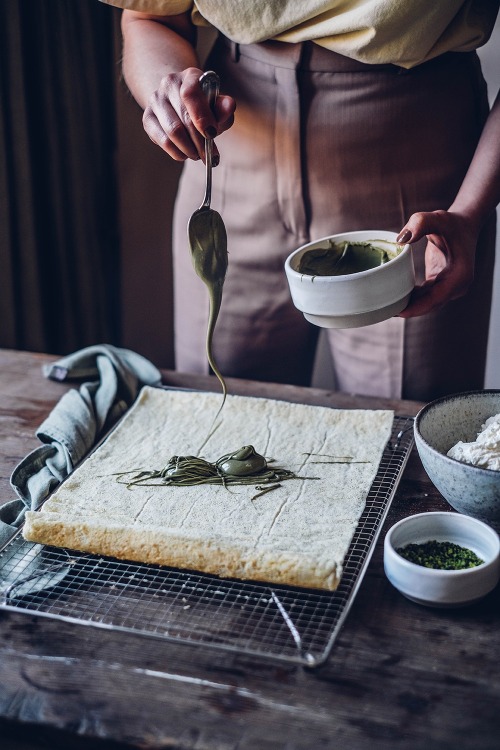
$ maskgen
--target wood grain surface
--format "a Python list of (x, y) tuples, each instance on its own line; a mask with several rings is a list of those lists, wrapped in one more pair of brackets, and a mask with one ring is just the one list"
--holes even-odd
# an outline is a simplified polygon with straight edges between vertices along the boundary
[[(314, 670), (193, 646), (189, 646), (0, 610), (0, 746), (9, 750), (31, 750), (35, 748), (166, 748), (180, 750), (266, 750), (367, 749), (441, 750), (455, 747), (485, 750), (499, 747), (500, 693), (499, 588), (474, 607), (452, 610), (435, 610), (419, 606), (403, 598), (385, 578), (382, 561), (382, 533), (367, 572), (345, 624), (326, 664)], [(17, 461), (38, 444), (33, 432), (68, 386), (46, 381), (40, 368), (48, 356), (0, 350), (0, 503), (13, 498), (8, 479)], [(414, 414), (420, 405), (414, 403), (363, 398), (313, 389), (229, 380), (229, 392), (331, 406), (394, 408), (398, 414)], [(450, 509), (426, 477), (415, 451), (411, 456), (384, 527), (417, 511)], [(216, 391), (215, 379), (164, 372), (165, 383)]]

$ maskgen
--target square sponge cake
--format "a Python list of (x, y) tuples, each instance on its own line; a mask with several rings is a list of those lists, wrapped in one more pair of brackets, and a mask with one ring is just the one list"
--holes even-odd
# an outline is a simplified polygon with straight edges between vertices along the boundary
[[(297, 404), (254, 397), (229, 396), (214, 422), (222, 398), (217, 394), (144, 387), (134, 405), (101, 445), (84, 460), (37, 512), (27, 511), (23, 534), (30, 541), (124, 559), (200, 571), (220, 576), (331, 590), (339, 585), (343, 563), (392, 428), (393, 412), (382, 410), (347, 410)], [(205, 484), (191, 486), (127, 485), (119, 473), (164, 468), (172, 456), (199, 456), (211, 462), (246, 445), (251, 445), (273, 465), (290, 470), (298, 477), (281, 482), (280, 487), (257, 497), (258, 477), (254, 484), (224, 486)]]

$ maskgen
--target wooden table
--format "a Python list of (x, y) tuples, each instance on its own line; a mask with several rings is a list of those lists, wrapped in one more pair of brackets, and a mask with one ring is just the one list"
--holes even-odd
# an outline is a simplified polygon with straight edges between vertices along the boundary
[[(382, 560), (383, 530), (355, 602), (327, 662), (315, 670), (201, 647), (183, 645), (0, 610), (0, 747), (24, 750), (39, 747), (62, 748), (171, 748), (199, 750), (318, 750), (329, 747), (341, 750), (474, 748), (487, 750), (500, 746), (500, 695), (499, 588), (474, 607), (457, 610), (433, 610), (409, 602), (392, 587), (384, 575)], [(51, 357), (0, 350), (0, 501), (13, 498), (8, 479), (17, 461), (38, 444), (33, 432), (68, 386), (46, 381), (40, 367)], [(415, 414), (418, 403), (363, 398), (319, 390), (229, 380), (229, 392), (265, 396), (306, 403), (346, 407), (390, 407), (400, 414)], [(416, 511), (450, 509), (427, 479), (417, 455), (412, 453), (384, 527)], [(164, 382), (209, 390), (217, 388), (212, 379), (166, 372)]]

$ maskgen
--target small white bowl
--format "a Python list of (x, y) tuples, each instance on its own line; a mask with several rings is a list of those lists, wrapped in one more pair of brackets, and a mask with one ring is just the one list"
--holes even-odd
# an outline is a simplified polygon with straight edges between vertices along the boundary
[[(407, 598), (417, 603), (429, 606), (444, 608), (457, 607), (471, 604), (479, 600), (494, 589), (500, 579), (500, 541), (497, 533), (486, 524), (478, 520), (452, 512), (429, 512), (411, 516), (398, 522), (388, 531), (384, 543), (384, 570), (390, 582)], [(407, 560), (397, 553), (396, 549), (412, 543), (421, 544), (431, 540), (451, 542), (471, 550), (485, 562), (477, 566), (461, 570), (450, 570), (432, 569), (421, 566)]]
[(347, 240), (355, 242), (371, 242), (376, 245), (376, 240), (396, 241), (397, 235), (392, 232), (377, 230), (360, 231), (331, 235), (303, 245), (293, 252), (285, 261), (285, 271), (294, 305), (303, 313), (305, 318), (319, 327), (332, 328), (350, 328), (366, 326), (385, 320), (396, 315), (406, 307), (415, 284), (415, 276), (411, 246), (406, 244), (400, 253), (393, 259), (378, 267), (355, 273), (336, 276), (312, 276), (298, 272), (300, 259), (307, 251), (328, 246), (328, 241), (341, 242)]

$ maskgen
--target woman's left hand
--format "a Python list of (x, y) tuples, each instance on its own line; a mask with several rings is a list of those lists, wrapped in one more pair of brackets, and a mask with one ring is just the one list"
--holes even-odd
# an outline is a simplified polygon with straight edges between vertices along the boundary
[(408, 305), (399, 315), (404, 318), (417, 317), (441, 308), (448, 302), (466, 294), (474, 278), (474, 265), (478, 231), (470, 219), (458, 213), (451, 211), (438, 210), (433, 212), (421, 212), (413, 214), (398, 236), (398, 243), (414, 243), (426, 236), (428, 241), (425, 252), (425, 282), (414, 289)]

